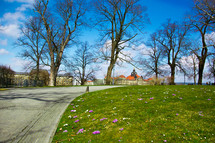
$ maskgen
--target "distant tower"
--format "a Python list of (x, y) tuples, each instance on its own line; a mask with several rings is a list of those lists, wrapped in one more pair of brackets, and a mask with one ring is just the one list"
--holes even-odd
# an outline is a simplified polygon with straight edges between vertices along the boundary
[(131, 77), (132, 75), (135, 79), (136, 81), (137, 75), (136, 77), (137, 73), (135, 70), (135, 69), (134, 67), (132, 74), (131, 72)]

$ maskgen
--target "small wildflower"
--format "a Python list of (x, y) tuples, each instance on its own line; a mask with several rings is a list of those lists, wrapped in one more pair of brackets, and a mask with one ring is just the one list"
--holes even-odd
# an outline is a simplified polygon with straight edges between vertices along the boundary
[(146, 102), (144, 103), (149, 103), (147, 102)]
[(178, 98), (182, 100), (183, 98), (182, 97)]
[(77, 116), (72, 117), (75, 118), (77, 118)]
[(122, 128), (118, 129), (121, 131), (124, 129)]
[(100, 131), (94, 131), (93, 134), (100, 134)]
[(102, 121), (108, 118), (103, 118), (99, 120)]
[(71, 112), (76, 112), (76, 110), (71, 110)]
[(164, 140), (164, 142), (167, 142), (167, 140)]
[(62, 131), (65, 132), (69, 132), (66, 130)]
[(151, 97), (150, 100), (153, 100), (154, 98), (155, 97)]
[(77, 133), (77, 134), (82, 133), (83, 133), (84, 129), (80, 129)]
[(122, 140), (117, 140), (120, 142)]
[(79, 122), (79, 120), (76, 120), (75, 123)]
[(138, 100), (144, 100), (142, 98), (138, 98)]
[(176, 113), (176, 117), (177, 116), (180, 114)]
[(115, 107), (112, 109), (115, 110), (117, 108)]
[(176, 96), (176, 94), (171, 94), (174, 96)]
[(114, 118), (113, 123), (115, 123), (119, 120), (115, 119)]
[(91, 119), (94, 121), (96, 119)]
[(208, 99), (209, 102), (211, 99)]
[(92, 110), (89, 111), (90, 113), (94, 111)]
[(70, 114), (68, 117), (68, 118), (72, 118)]
[(87, 110), (84, 112), (87, 113), (89, 111)]
[(68, 124), (64, 124), (63, 126), (68, 126)]

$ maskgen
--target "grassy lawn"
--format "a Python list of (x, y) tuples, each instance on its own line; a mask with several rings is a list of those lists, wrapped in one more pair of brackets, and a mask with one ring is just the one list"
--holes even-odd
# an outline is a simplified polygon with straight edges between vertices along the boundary
[(1, 88), (0, 87), (0, 91), (5, 91), (9, 89)]
[(205, 142), (215, 142), (215, 86), (131, 86), (127, 87), (123, 87), (94, 92), (85, 94), (75, 99), (69, 106), (62, 117), (53, 140), (54, 143), (59, 142), (69, 142), (86, 143), (90, 142), (94, 143), (129, 142), (135, 143), (152, 142)]

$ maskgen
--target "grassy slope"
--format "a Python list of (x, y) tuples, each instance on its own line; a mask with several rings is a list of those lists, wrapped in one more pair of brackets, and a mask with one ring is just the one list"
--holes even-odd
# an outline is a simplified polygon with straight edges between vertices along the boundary
[[(83, 95), (74, 100), (63, 115), (56, 132), (53, 142), (96, 142), (94, 143), (105, 142), (165, 142), (215, 142), (215, 86), (131, 86), (129, 87), (124, 87), (89, 93)], [(84, 133), (77, 134), (78, 130), (84, 128)], [(92, 132), (99, 130), (100, 134), (93, 135)], [(113, 123), (114, 118), (119, 122)], [(108, 119), (100, 121), (103, 117)], [(93, 110), (93, 112), (89, 114), (89, 110)], [(76, 110), (76, 112), (71, 112), (71, 110)], [(72, 117), (77, 116), (77, 119)], [(70, 114), (72, 118), (69, 118)], [(76, 123), (74, 122), (80, 120)], [(69, 132), (64, 132), (66, 130)]]

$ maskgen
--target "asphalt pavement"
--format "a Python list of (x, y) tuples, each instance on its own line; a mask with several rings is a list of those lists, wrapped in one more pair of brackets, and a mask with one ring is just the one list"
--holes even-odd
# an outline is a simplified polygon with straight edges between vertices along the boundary
[[(50, 88), (34, 88), (16, 89), (12, 89), (5, 91), (0, 91), (0, 143), (50, 143), (52, 140), (61, 117), (67, 107), (72, 100), (86, 92), (86, 86), (83, 87), (72, 87)], [(100, 90), (116, 87), (117, 86), (90, 86), (89, 90), (90, 92)]]

